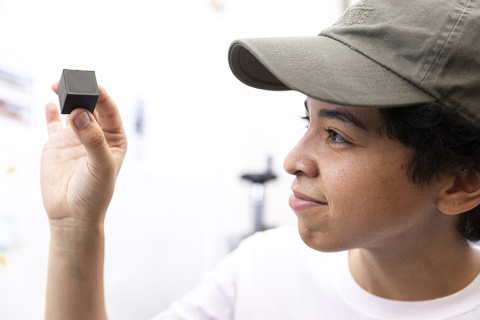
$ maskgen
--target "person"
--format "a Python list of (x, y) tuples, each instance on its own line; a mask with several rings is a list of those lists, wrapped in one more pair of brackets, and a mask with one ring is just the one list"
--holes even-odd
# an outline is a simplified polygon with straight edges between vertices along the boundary
[[(480, 239), (480, 55), (480, 0), (364, 0), (355, 4), (331, 27), (312, 37), (243, 39), (232, 42), (229, 53), (230, 68), (239, 80), (253, 87), (270, 90), (296, 90), (306, 95), (305, 109), (308, 126), (304, 135), (285, 160), (284, 169), (295, 177), (289, 202), (298, 219), (298, 224), (258, 233), (246, 239), (191, 291), (153, 319), (460, 319), (480, 319), (480, 252), (473, 244)], [(55, 105), (47, 104), (46, 113), (50, 137), (43, 152), (41, 174), (43, 199), (51, 228), (46, 319), (106, 319), (103, 296), (103, 221), (126, 150), (127, 142), (118, 110), (104, 89), (100, 87), (100, 96), (94, 115), (79, 109), (72, 112), (65, 128), (61, 127)]]

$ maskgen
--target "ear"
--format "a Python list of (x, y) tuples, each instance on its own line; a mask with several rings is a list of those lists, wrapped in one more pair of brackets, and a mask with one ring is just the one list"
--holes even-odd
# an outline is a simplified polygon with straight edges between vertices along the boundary
[(449, 182), (441, 192), (439, 198), (437, 198), (436, 205), (440, 211), (446, 214), (453, 215), (468, 211), (480, 204), (480, 174), (476, 173), (465, 173), (450, 178)]

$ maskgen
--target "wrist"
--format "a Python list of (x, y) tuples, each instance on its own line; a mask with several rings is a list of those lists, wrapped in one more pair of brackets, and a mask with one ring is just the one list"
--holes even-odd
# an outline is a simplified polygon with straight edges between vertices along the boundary
[(61, 219), (49, 219), (50, 229), (50, 241), (52, 245), (59, 249), (76, 250), (74, 251), (87, 249), (101, 245), (103, 246), (104, 240), (104, 227), (103, 222), (87, 222), (81, 221), (71, 218), (65, 218)]
[(55, 219), (49, 218), (49, 224), (52, 231), (64, 232), (83, 231), (103, 229), (104, 222), (104, 218), (100, 218), (91, 220), (82, 219), (82, 220), (71, 217), (65, 217), (63, 218)]

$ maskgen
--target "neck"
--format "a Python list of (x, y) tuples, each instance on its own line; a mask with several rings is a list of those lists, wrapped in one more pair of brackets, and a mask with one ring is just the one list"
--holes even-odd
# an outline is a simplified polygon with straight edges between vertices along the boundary
[(359, 285), (367, 291), (377, 296), (388, 299), (403, 301), (419, 301), (436, 299), (450, 295), (463, 289), (475, 279), (480, 270), (480, 252), (472, 247), (466, 240), (459, 240), (458, 234), (453, 233), (449, 236), (444, 233), (439, 237), (434, 237), (430, 234), (423, 237), (418, 237), (412, 241), (396, 241), (394, 245), (371, 248), (363, 248), (350, 250), (349, 263), (352, 275)]

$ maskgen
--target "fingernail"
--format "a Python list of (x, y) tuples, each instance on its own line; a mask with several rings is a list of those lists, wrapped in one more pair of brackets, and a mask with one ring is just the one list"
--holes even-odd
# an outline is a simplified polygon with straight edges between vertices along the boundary
[(89, 117), (86, 112), (83, 112), (81, 113), (73, 119), (73, 121), (78, 129), (81, 130), (82, 130), (88, 126), (91, 121)]

